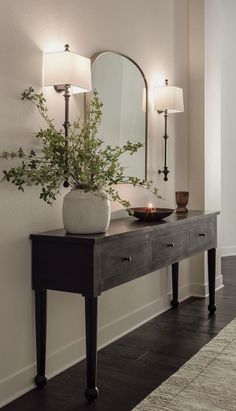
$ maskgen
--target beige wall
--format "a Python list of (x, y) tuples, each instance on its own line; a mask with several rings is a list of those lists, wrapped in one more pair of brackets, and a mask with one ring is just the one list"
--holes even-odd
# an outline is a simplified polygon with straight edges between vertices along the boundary
[(221, 6), (221, 65), (222, 103), (221, 107), (222, 121), (221, 125), (222, 145), (222, 172), (221, 176), (222, 180), (222, 254), (226, 256), (229, 255), (236, 255), (236, 238), (235, 233), (236, 219), (235, 208), (236, 194), (235, 185), (236, 163), (236, 150), (235, 137), (236, 133), (235, 110), (235, 95), (236, 91), (235, 80), (236, 65), (235, 48), (235, 37), (236, 33), (235, 24), (236, 2), (233, 0), (224, 1), (220, 0)]
[[(1, 97), (0, 150), (13, 149), (20, 145), (26, 148), (36, 145), (33, 136), (42, 121), (29, 104), (20, 102), (19, 96), (23, 89), (31, 85), (37, 89), (42, 88), (42, 60), (44, 51), (61, 50), (65, 43), (69, 43), (71, 49), (85, 56), (90, 56), (101, 50), (110, 49), (126, 54), (136, 61), (145, 73), (150, 91), (149, 114), (149, 150), (148, 173), (155, 181), (165, 199), (165, 206), (174, 206), (174, 190), (188, 189), (188, 87), (189, 75), (188, 0), (98, 0), (71, 0), (66, 2), (62, 0), (1, 0), (0, 5), (1, 62), (0, 67)], [(31, 289), (30, 233), (61, 227), (61, 196), (51, 208), (38, 199), (38, 190), (34, 187), (23, 194), (4, 182), (0, 187), (0, 260), (1, 264), (0, 311), (0, 355), (1, 359), (0, 376), (0, 404), (9, 401), (32, 386), (32, 379), (35, 373), (34, 294)], [(99, 344), (103, 345), (168, 307), (170, 284), (166, 269), (102, 294), (99, 305)], [(84, 356), (84, 315), (83, 298), (77, 295), (49, 292), (48, 315), (48, 375), (51, 376)], [(163, 162), (163, 121), (152, 109), (152, 87), (157, 84), (160, 76), (169, 78), (170, 83), (184, 88), (185, 112), (169, 118), (169, 167), (171, 171), (168, 183), (164, 183), (157, 173)], [(59, 126), (63, 121), (63, 99), (52, 91), (46, 91), (50, 113)], [(181, 297), (185, 298), (190, 292), (187, 264), (181, 262)], [(72, 98), (71, 113), (72, 118), (80, 113), (81, 102), (80, 97)], [(192, 197), (196, 189), (191, 185)], [(0, 169), (6, 166), (0, 162)], [(197, 62), (192, 60), (192, 68)], [(199, 184), (203, 184), (201, 174)]]
[(235, 134), (236, 130), (235, 121), (235, 72), (236, 68), (235, 49), (235, 22), (236, 4), (234, 0), (205, 0), (205, 207), (209, 209), (218, 209), (221, 211), (220, 222), (220, 227), (218, 235), (218, 241), (220, 252), (223, 256), (236, 255), (236, 247), (235, 226), (236, 222), (235, 211), (235, 197), (234, 178), (236, 169), (235, 162), (236, 147), (235, 142)]
[[(204, 168), (205, 172), (204, 185), (204, 195), (205, 209), (210, 210), (217, 210), (222, 211), (222, 202), (221, 198), (223, 189), (221, 175), (222, 171), (222, 164), (221, 157), (222, 153), (221, 130), (222, 90), (222, 63), (221, 58), (222, 36), (222, 0), (205, 0), (205, 19), (204, 23), (205, 39), (204, 68), (205, 75), (204, 86), (205, 93), (204, 100), (204, 112), (205, 116), (204, 127)], [(218, 239), (217, 262), (217, 273), (218, 271), (217, 284), (218, 288), (224, 282), (221, 274), (221, 263), (222, 229), (225, 225), (221, 214), (218, 218)], [(207, 281), (207, 268), (205, 270), (205, 284)], [(207, 262), (205, 261), (206, 268)]]
[[(189, 0), (189, 146), (188, 156), (189, 160), (189, 176), (190, 208), (195, 209), (203, 209), (211, 211), (221, 210), (221, 77), (220, 44), (221, 31), (220, 20), (220, 0)], [(206, 253), (192, 257), (189, 261), (191, 277), (191, 290), (194, 295), (208, 295), (208, 279)], [(223, 281), (221, 273), (220, 256), (218, 251), (217, 256), (217, 269), (216, 288), (221, 288)], [(220, 250), (221, 244), (221, 229), (220, 218), (218, 218), (218, 244)]]
[[(190, 208), (195, 209), (204, 209), (204, 0), (190, 0), (189, 3), (189, 89), (189, 134), (188, 157), (189, 161), (188, 165), (189, 187), (190, 194), (189, 203)], [(205, 294), (204, 281), (204, 256), (201, 254), (191, 258), (191, 281), (195, 295)]]

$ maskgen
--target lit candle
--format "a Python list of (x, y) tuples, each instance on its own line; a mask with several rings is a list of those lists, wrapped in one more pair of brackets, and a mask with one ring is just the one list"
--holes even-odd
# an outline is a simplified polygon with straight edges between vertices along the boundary
[(147, 207), (146, 208), (146, 212), (151, 213), (155, 213), (156, 211), (156, 207), (153, 207), (152, 203), (149, 203)]

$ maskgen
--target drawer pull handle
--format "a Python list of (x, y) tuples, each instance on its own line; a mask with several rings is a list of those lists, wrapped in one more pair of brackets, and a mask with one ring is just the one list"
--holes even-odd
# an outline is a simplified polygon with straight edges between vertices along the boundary
[(124, 257), (123, 260), (129, 262), (133, 261), (132, 260), (132, 257), (130, 256), (126, 256), (128, 257)]
[(206, 237), (208, 235), (205, 233), (199, 233), (199, 236), (202, 237)]
[(171, 243), (167, 244), (167, 247), (174, 248), (175, 244), (174, 243)]

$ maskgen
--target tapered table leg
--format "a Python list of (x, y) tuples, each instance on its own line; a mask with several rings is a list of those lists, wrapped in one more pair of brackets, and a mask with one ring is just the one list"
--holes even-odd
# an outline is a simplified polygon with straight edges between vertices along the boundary
[(47, 382), (47, 378), (45, 374), (46, 345), (46, 335), (47, 313), (47, 290), (35, 289), (35, 308), (36, 330), (36, 341), (37, 363), (37, 374), (34, 380), (37, 386), (41, 389)]
[(210, 313), (214, 313), (216, 311), (215, 298), (215, 278), (216, 272), (215, 274), (216, 260), (216, 250), (217, 249), (213, 248), (209, 250), (208, 251), (208, 274), (209, 294), (209, 302), (208, 309)]
[(174, 307), (176, 307), (179, 305), (178, 296), (178, 288), (179, 270), (179, 262), (172, 264), (172, 292), (173, 297), (171, 301), (171, 305)]
[(97, 297), (85, 297), (85, 304), (86, 338), (86, 346), (87, 368), (87, 387), (85, 391), (85, 395), (87, 399), (91, 402), (97, 398), (98, 394), (98, 388), (96, 387), (97, 369)]

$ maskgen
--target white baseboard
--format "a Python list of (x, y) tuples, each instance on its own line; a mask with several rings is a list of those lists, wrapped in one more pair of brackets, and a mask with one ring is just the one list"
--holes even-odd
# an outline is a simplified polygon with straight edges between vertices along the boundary
[[(204, 283), (191, 283), (191, 295), (197, 297), (206, 297), (209, 295), (208, 290), (208, 283), (202, 284)], [(216, 285), (215, 289), (218, 290), (224, 286), (223, 283), (223, 277), (221, 274), (216, 277)]]
[(228, 256), (232, 256), (236, 255), (236, 246), (231, 246), (229, 247), (222, 247), (221, 250), (221, 256), (224, 257)]
[[(178, 291), (178, 298), (179, 302), (181, 302), (191, 297), (192, 296), (191, 291), (191, 284), (189, 283), (182, 286), (179, 286)], [(172, 298), (172, 292), (173, 291), (169, 292), (169, 297), (171, 301)]]
[[(98, 349), (102, 348), (138, 327), (158, 315), (170, 308), (170, 294), (166, 293), (165, 295), (126, 315), (117, 319), (113, 322), (98, 329)], [(16, 373), (11, 375), (5, 379), (0, 381), (0, 408), (10, 402), (14, 400), (35, 387), (33, 381), (36, 371), (36, 364), (34, 363)], [(85, 338), (84, 336), (78, 339), (47, 356), (47, 375), (49, 379), (75, 364), (85, 358)], [(186, 285), (179, 288), (179, 300), (182, 301), (190, 297), (190, 285)]]
[[(162, 313), (170, 308), (171, 293), (166, 293), (161, 297), (126, 315), (117, 319), (113, 322), (106, 325), (98, 329), (98, 349), (102, 348), (138, 327), (153, 318)], [(35, 387), (33, 381), (36, 371), (36, 364), (34, 363), (16, 373), (11, 375), (5, 379), (0, 381), (0, 408), (10, 402), (14, 400)], [(47, 356), (47, 375), (49, 379), (75, 364), (85, 358), (85, 336), (78, 339)], [(183, 301), (193, 295), (201, 296), (202, 297), (206, 296), (207, 285), (195, 284), (187, 284), (179, 288), (179, 302)], [(222, 275), (217, 278), (217, 287), (222, 286)], [(197, 294), (192, 294), (194, 290)]]
[(31, 365), (19, 371), (0, 381), (0, 397), (1, 401), (0, 404), (0, 408), (7, 404), (11, 402), (20, 396), (36, 387), (33, 382), (33, 377), (35, 373), (35, 365)]

